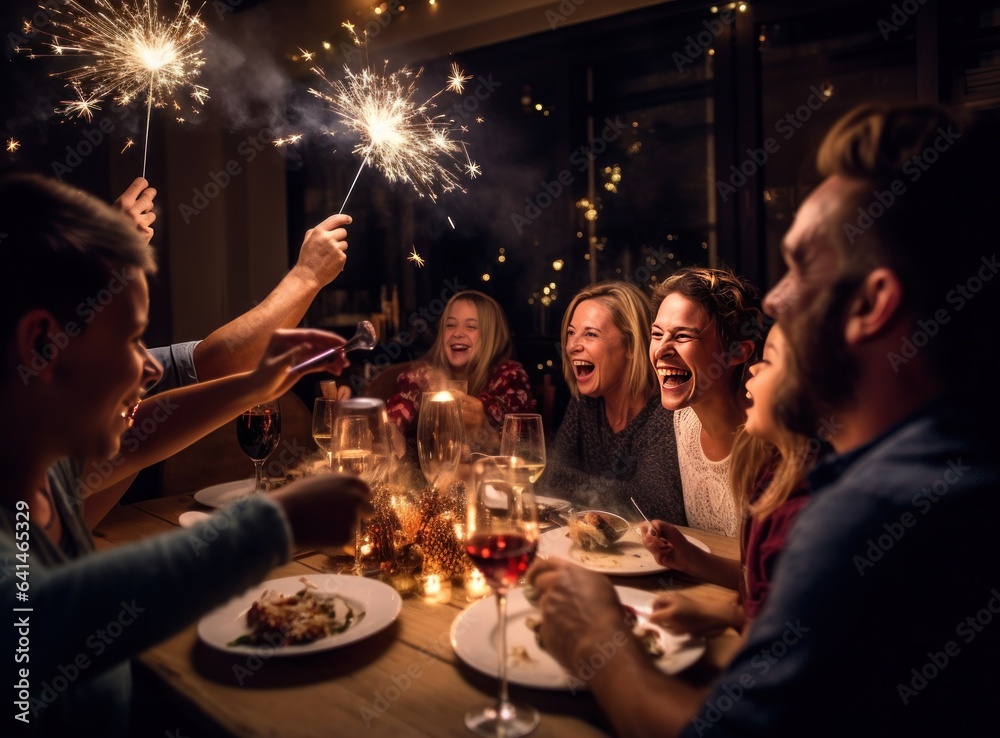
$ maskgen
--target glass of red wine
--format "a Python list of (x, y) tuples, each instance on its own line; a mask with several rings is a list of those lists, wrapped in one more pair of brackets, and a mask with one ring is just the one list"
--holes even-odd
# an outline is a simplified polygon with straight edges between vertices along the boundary
[(236, 420), (237, 439), (243, 451), (255, 463), (255, 479), (254, 494), (262, 494), (265, 490), (263, 475), (263, 463), (276, 447), (280, 437), (281, 420), (278, 402), (269, 402), (256, 405), (243, 412)]
[(539, 533), (538, 516), (530, 477), (532, 470), (523, 460), (512, 456), (494, 456), (477, 459), (473, 466), (472, 484), (468, 486), (465, 544), (466, 552), (491, 586), (496, 596), (498, 611), (497, 641), (500, 685), (497, 704), (466, 713), (465, 721), (467, 728), (480, 735), (516, 738), (530, 734), (539, 724), (539, 714), (533, 707), (511, 703), (508, 696), (506, 631), (508, 590), (523, 576), (534, 557)]

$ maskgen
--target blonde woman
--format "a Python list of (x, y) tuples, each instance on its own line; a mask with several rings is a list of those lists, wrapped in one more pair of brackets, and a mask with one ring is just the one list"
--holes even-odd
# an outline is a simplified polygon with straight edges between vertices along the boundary
[(478, 291), (467, 290), (455, 294), (446, 304), (436, 338), (422, 364), (412, 371), (401, 374), (398, 379), (398, 392), (387, 400), (388, 416), (405, 435), (414, 429), (419, 412), (422, 393), (432, 388), (437, 379), (462, 380), (468, 382), (468, 392), (460, 396), (467, 435), (474, 451), (490, 450), (499, 445), (499, 432), (506, 413), (533, 412), (536, 407), (527, 375), (522, 365), (511, 358), (512, 348), (511, 334), (502, 308), (494, 299)]
[(650, 331), (650, 305), (647, 297), (637, 286), (624, 282), (604, 282), (584, 288), (570, 301), (562, 324), (563, 372), (573, 396), (557, 434), (545, 472), (540, 481), (540, 491), (572, 500), (577, 506), (609, 510), (632, 520), (639, 517), (629, 498), (634, 498), (648, 516), (686, 525), (671, 415), (660, 406), (655, 375), (645, 355), (646, 339)]

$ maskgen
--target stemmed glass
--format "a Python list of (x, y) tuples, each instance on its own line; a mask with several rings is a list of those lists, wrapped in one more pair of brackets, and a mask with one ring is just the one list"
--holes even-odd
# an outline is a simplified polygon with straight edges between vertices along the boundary
[(335, 403), (331, 411), (332, 450), (338, 471), (356, 474), (372, 485), (387, 481), (393, 467), (394, 456), (392, 450), (388, 416), (384, 402), (380, 399), (359, 397), (342, 400)]
[(373, 443), (373, 435), (370, 430), (366, 418), (360, 415), (339, 415), (334, 421), (332, 436), (332, 445), (336, 471), (364, 478), (370, 469)]
[(546, 453), (542, 419), (539, 414), (519, 413), (510, 413), (503, 418), (500, 455), (517, 457), (529, 471), (528, 478), (531, 485), (536, 482), (544, 470), (546, 462)]
[(315, 398), (312, 420), (312, 436), (318, 447), (326, 453), (328, 462), (327, 467), (332, 469), (333, 463), (333, 442), (332, 433), (334, 413), (338, 400), (324, 397)]
[(280, 438), (281, 417), (278, 402), (268, 402), (256, 405), (243, 412), (236, 420), (237, 439), (243, 451), (255, 463), (255, 479), (254, 494), (261, 494), (265, 491), (263, 477), (263, 463), (276, 447)]
[(460, 462), (465, 439), (465, 430), (460, 404), (456, 397), (450, 391), (423, 392), (417, 428), (418, 455), (421, 468), (430, 486), (435, 487), (439, 479), (445, 475), (454, 475)]
[(500, 686), (496, 705), (468, 712), (465, 718), (466, 727), (479, 735), (518, 738), (532, 732), (539, 724), (539, 713), (531, 706), (511, 704), (508, 696), (506, 630), (508, 589), (520, 579), (534, 558), (539, 532), (537, 509), (529, 479), (530, 469), (516, 457), (497, 456), (478, 459), (473, 466), (473, 483), (467, 489), (467, 514), (465, 530), (465, 551), (485, 577), (496, 595), (498, 614), (497, 632)]

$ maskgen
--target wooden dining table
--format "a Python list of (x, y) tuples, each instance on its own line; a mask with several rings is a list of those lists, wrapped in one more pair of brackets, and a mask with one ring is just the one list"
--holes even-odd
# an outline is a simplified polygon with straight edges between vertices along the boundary
[[(335, 649), (295, 657), (273, 658), (265, 648), (260, 656), (227, 654), (200, 642), (194, 624), (143, 653), (133, 663), (136, 682), (162, 712), (160, 724), (189, 726), (167, 734), (201, 738), (211, 736), (306, 738), (370, 735), (467, 737), (471, 734), (464, 725), (465, 712), (495, 700), (498, 681), (467, 666), (453, 653), (448, 632), (456, 616), (469, 605), (463, 589), (456, 585), (447, 603), (431, 603), (418, 596), (404, 599), (400, 615), (392, 625), (369, 638)], [(512, 699), (533, 705), (542, 714), (536, 736), (604, 736), (611, 730), (589, 692), (535, 689), (511, 685)], [(211, 512), (186, 493), (115, 508), (94, 532), (100, 550), (179, 528), (178, 516), (192, 510)], [(613, 578), (615, 584), (648, 590), (677, 589), (697, 598), (719, 599), (734, 596), (731, 590), (662, 573), (651, 576)], [(272, 572), (267, 579), (323, 573), (349, 573), (349, 563), (340, 552), (305, 551)], [(693, 684), (707, 684), (737, 650), (740, 637), (731, 631), (709, 640), (704, 657), (681, 676)], [(737, 540), (703, 531), (685, 530), (709, 545), (713, 552), (738, 559)]]

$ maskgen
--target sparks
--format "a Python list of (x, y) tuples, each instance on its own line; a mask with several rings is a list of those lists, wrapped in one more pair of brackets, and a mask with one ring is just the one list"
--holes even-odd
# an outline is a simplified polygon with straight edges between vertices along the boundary
[(64, 100), (59, 102), (66, 107), (55, 111), (69, 116), (72, 115), (85, 119), (90, 123), (93, 119), (93, 112), (102, 108), (96, 104), (99, 100), (85, 97), (83, 92), (78, 88), (76, 91), (78, 95), (78, 100)]
[(407, 260), (413, 263), (419, 268), (423, 267), (425, 263), (425, 259), (418, 254), (414, 245), (411, 251), (407, 258)]
[(134, 146), (134, 140), (128, 137), (124, 146), (120, 152), (121, 155), (127, 150), (133, 146)]
[(447, 89), (461, 95), (464, 91), (465, 83), (474, 78), (470, 75), (467, 75), (461, 70), (456, 62), (452, 62), (451, 67), (451, 73), (447, 80)]
[(422, 103), (415, 99), (417, 95), (416, 79), (419, 75), (406, 68), (393, 72), (374, 72), (368, 67), (356, 72), (345, 66), (345, 80), (330, 81), (321, 69), (314, 69), (330, 92), (311, 89), (310, 92), (326, 102), (330, 110), (338, 116), (348, 131), (360, 139), (353, 149), (363, 160), (380, 170), (390, 182), (401, 181), (411, 184), (418, 193), (436, 201), (437, 194), (455, 189), (463, 190), (457, 179), (459, 144), (450, 137), (451, 123), (441, 115), (431, 115), (432, 101), (441, 91)]
[(476, 123), (480, 124), (484, 123), (484, 118), (480, 116), (479, 115), (476, 119)]
[(6, 151), (9, 153), (14, 153), (21, 147), (21, 143), (17, 140), (12, 137), (7, 140), (6, 145)]
[(273, 144), (276, 147), (280, 147), (296, 143), (303, 138), (303, 134), (292, 134), (286, 137), (278, 138), (274, 139)]
[(307, 51), (299, 47), (299, 51), (302, 59), (305, 61), (309, 62), (313, 60), (315, 56), (315, 52)]
[[(97, 109), (94, 103), (109, 97), (123, 107), (145, 92), (147, 103), (146, 143), (148, 149), (148, 128), (152, 107), (165, 107), (164, 98), (172, 97), (179, 88), (192, 84), (204, 65), (201, 46), (206, 30), (198, 12), (192, 12), (188, 0), (179, 0), (174, 18), (170, 20), (159, 15), (157, 0), (130, 0), (118, 3), (107, 0), (93, 0), (94, 10), (85, 8), (76, 0), (66, 0), (53, 6), (52, 31), (34, 29), (35, 33), (51, 40), (47, 43), (52, 55), (67, 58), (87, 58), (85, 64), (54, 74), (65, 79), (87, 105), (82, 107), (79, 102), (71, 103), (61, 112), (89, 117), (87, 111)], [(200, 105), (208, 97), (206, 88), (195, 85), (192, 96)]]
[(456, 227), (451, 217), (447, 215), (447, 219), (449, 224), (454, 231)]
[(468, 165), (466, 166), (466, 170), (470, 178), (474, 179), (479, 176), (482, 172), (480, 165), (473, 161), (470, 161)]

